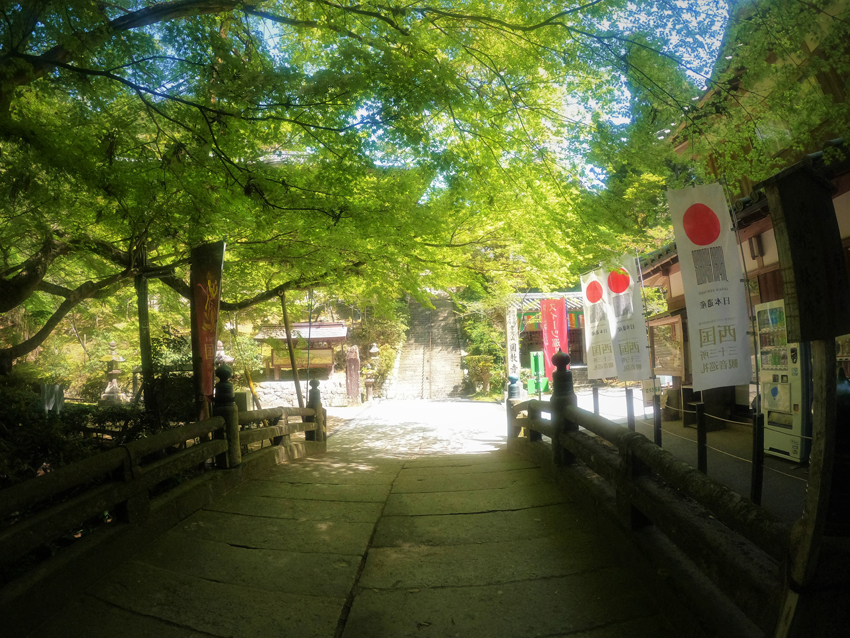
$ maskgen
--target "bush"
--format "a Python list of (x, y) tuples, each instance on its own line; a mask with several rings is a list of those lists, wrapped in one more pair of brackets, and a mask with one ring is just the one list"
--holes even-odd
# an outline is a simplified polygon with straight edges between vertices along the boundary
[(495, 366), (493, 357), (488, 355), (467, 355), (464, 359), (464, 364), (467, 370), (469, 383), (473, 386), (474, 391), (480, 390), (486, 394), (490, 392), (491, 382)]
[(99, 450), (95, 440), (85, 440), (65, 419), (64, 414), (45, 413), (41, 406), (38, 385), (25, 378), (12, 375), (7, 377), (0, 377), (0, 400), (4, 408), (0, 417), (0, 489), (36, 476), (39, 471), (68, 464), (94, 454)]
[(153, 387), (156, 397), (158, 417), (159, 422), (191, 422), (195, 417), (194, 389), (192, 375), (192, 357), (190, 340), (184, 336), (166, 331), (161, 337), (151, 339), (153, 376)]

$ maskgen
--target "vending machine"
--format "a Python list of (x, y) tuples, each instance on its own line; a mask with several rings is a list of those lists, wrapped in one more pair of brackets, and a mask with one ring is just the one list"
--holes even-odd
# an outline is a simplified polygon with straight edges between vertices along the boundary
[(811, 423), (810, 356), (807, 344), (788, 343), (787, 338), (784, 300), (755, 305), (758, 345), (758, 364), (762, 406), (762, 411), (765, 415), (764, 446), (765, 453), (803, 463), (807, 461), (810, 449)]

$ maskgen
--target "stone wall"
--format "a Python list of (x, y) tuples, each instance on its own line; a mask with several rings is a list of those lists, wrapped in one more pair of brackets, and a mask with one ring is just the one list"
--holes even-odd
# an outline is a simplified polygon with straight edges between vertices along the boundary
[(581, 386), (590, 385), (590, 381), (588, 380), (587, 367), (586, 365), (577, 364), (569, 367), (573, 374), (573, 380), (574, 386)]
[[(266, 381), (254, 384), (257, 394), (263, 408), (278, 407), (297, 407), (298, 403), (295, 388), (295, 383), (291, 381)], [(320, 380), (319, 388), (321, 392), (323, 406), (343, 407), (348, 405), (345, 381), (345, 376), (340, 374), (328, 380)], [(308, 396), (309, 386), (307, 380), (301, 380), (301, 389), (306, 403)]]

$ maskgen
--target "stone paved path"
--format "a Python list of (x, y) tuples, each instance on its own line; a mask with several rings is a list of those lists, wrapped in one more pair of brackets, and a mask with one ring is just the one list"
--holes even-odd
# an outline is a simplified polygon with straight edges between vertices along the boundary
[(569, 636), (573, 638), (655, 638), (673, 635), (632, 573), (620, 567), (594, 531), (593, 522), (531, 464), (503, 451), (504, 412), (494, 404), (419, 401), (375, 404), (340, 427), (330, 436), (328, 454), (279, 466), (260, 479), (247, 482), (172, 529), (82, 595), (79, 603), (35, 632), (32, 636), (186, 636), (398, 638)]

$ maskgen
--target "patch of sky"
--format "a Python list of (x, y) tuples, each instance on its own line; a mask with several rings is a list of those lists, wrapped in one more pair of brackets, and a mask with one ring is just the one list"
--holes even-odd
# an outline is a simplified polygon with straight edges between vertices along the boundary
[(718, 58), (723, 37), (729, 18), (729, 0), (651, 0), (642, 11), (635, 12), (634, 19), (635, 31), (640, 31), (656, 37), (664, 42), (663, 51), (680, 62), (689, 77), (699, 88), (704, 89)]
[(423, 204), (427, 203), (444, 191), (448, 189), (449, 185), (447, 174), (443, 172), (439, 172), (435, 176), (418, 201), (417, 204)]
[[(729, 0), (649, 0), (641, 3), (628, 3), (620, 10), (601, 19), (591, 21), (591, 25), (611, 42), (616, 42), (622, 48), (638, 38), (647, 38), (651, 47), (656, 48), (679, 64), (690, 81), (700, 90), (705, 89), (718, 58), (722, 41), (729, 18)], [(605, 119), (612, 124), (624, 124), (629, 122), (628, 108), (621, 109), (616, 106), (608, 112)], [(617, 104), (627, 105), (630, 97), (628, 90), (623, 86), (618, 89)]]

